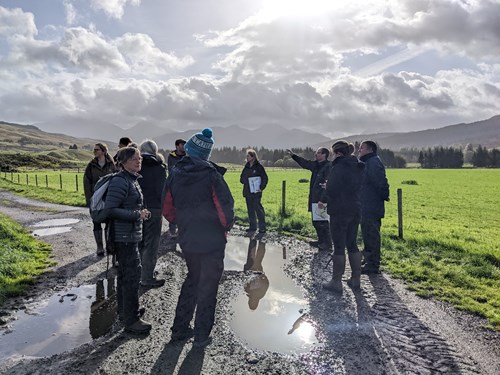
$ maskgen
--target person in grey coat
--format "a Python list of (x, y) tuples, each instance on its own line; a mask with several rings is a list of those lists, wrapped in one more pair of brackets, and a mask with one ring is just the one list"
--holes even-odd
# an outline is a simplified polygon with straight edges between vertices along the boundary
[(143, 177), (138, 180), (144, 196), (144, 205), (151, 213), (151, 218), (143, 222), (143, 238), (139, 245), (142, 267), (141, 286), (148, 288), (157, 288), (164, 285), (165, 279), (156, 278), (154, 274), (155, 270), (162, 226), (162, 213), (163, 193), (166, 181), (166, 168), (163, 155), (159, 154), (157, 144), (152, 140), (146, 140), (141, 143), (140, 148), (142, 159), (142, 166), (139, 173)]
[(384, 216), (385, 212), (384, 202), (389, 200), (389, 185), (386, 177), (385, 168), (380, 158), (377, 154), (377, 146), (375, 142), (368, 140), (361, 142), (358, 152), (361, 161), (365, 163), (365, 169), (362, 182), (361, 191), (361, 205), (362, 209), (361, 224), (361, 228), (364, 246), (364, 254), (365, 264), (362, 269), (362, 273), (367, 274), (375, 274), (380, 272), (380, 253), (381, 245), (380, 234), (381, 220)]
[(152, 325), (140, 319), (141, 313), (139, 307), (139, 286), (141, 274), (141, 265), (138, 245), (142, 239), (142, 222), (151, 218), (151, 212), (143, 207), (143, 195), (137, 179), (141, 176), (137, 173), (141, 170), (142, 158), (138, 149), (131, 147), (125, 147), (118, 152), (117, 159), (121, 169), (111, 180), (109, 184), (104, 208), (107, 216), (111, 221), (111, 234), (117, 254), (118, 263), (117, 286), (117, 295), (118, 313), (125, 326), (125, 330), (134, 333), (146, 333), (150, 331)]

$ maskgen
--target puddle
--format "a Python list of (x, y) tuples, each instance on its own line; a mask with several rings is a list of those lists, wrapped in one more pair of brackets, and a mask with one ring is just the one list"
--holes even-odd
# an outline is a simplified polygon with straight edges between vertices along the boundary
[(41, 227), (45, 229), (37, 229), (32, 232), (33, 236), (41, 237), (46, 236), (57, 234), (65, 233), (71, 231), (72, 227), (66, 226), (80, 222), (78, 219), (51, 219), (49, 220), (41, 221), (34, 224), (33, 227)]
[(108, 332), (116, 318), (116, 283), (114, 277), (108, 280), (99, 280), (96, 285), (86, 285), (53, 295), (47, 300), (37, 306), (36, 310), (18, 311), (18, 319), (11, 324), (11, 330), (4, 332), (0, 338), (0, 360), (21, 357), (39, 357), (50, 356), (71, 349), (101, 336)]
[(32, 226), (37, 227), (44, 227), (61, 226), (65, 226), (77, 223), (80, 221), (77, 219), (49, 219), (51, 220), (46, 220), (39, 222), (36, 223)]
[(230, 324), (235, 334), (250, 347), (254, 349), (278, 352), (288, 354), (308, 352), (318, 345), (313, 324), (308, 315), (308, 302), (303, 296), (302, 290), (283, 272), (283, 266), (286, 262), (286, 249), (271, 244), (239, 237), (229, 237), (226, 250), (225, 269), (239, 271), (250, 270), (255, 272), (237, 298), (233, 301), (232, 306), (234, 313)]
[(65, 233), (71, 231), (72, 227), (55, 227), (53, 228), (48, 228), (35, 230), (32, 232), (33, 236), (41, 237), (46, 236), (57, 234)]

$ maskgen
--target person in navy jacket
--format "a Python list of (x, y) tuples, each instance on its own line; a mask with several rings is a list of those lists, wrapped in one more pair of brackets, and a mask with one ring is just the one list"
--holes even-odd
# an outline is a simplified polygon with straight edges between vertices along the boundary
[[(169, 222), (174, 221), (178, 224), (178, 240), (188, 268), (188, 274), (182, 286), (171, 331), (171, 341), (187, 340), (194, 332), (194, 347), (204, 347), (211, 342), (210, 334), (214, 323), (218, 286), (223, 270), (227, 231), (231, 230), (234, 220), (234, 201), (230, 191), (221, 173), (208, 161), (213, 146), (212, 129), (206, 128), (202, 132), (194, 134), (185, 144), (186, 156), (176, 164), (167, 180), (167, 187), (163, 207), (163, 214)], [(196, 307), (194, 331), (189, 327)]]

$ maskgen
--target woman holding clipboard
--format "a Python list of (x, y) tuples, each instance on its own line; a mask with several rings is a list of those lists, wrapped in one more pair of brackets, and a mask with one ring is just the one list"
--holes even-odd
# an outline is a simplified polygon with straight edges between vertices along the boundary
[(253, 237), (257, 229), (257, 219), (259, 232), (254, 238), (258, 240), (262, 239), (266, 233), (265, 211), (261, 203), (262, 193), (268, 182), (268, 177), (263, 166), (259, 163), (256, 151), (248, 148), (246, 158), (247, 162), (244, 167), (240, 177), (240, 181), (243, 185), (243, 195), (246, 200), (248, 215), (249, 227), (246, 231), (246, 237)]

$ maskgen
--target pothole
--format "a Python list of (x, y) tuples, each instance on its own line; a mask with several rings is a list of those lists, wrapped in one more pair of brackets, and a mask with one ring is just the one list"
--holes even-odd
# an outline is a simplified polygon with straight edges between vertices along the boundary
[(78, 223), (79, 221), (78, 219), (74, 219), (71, 218), (67, 219), (51, 219), (38, 222), (32, 225), (35, 227), (46, 227), (61, 226), (65, 226)]
[(301, 288), (296, 285), (294, 281), (285, 274), (283, 267), (287, 261), (286, 256), (286, 249), (260, 241), (237, 237), (229, 237), (226, 249), (225, 270), (249, 271), (253, 273), (238, 297), (232, 303), (232, 308), (234, 312), (230, 325), (237, 336), (251, 348), (261, 350), (267, 350), (286, 354), (301, 353), (310, 351), (318, 345), (314, 324), (311, 320), (308, 313), (309, 307), (308, 301), (304, 297)]

